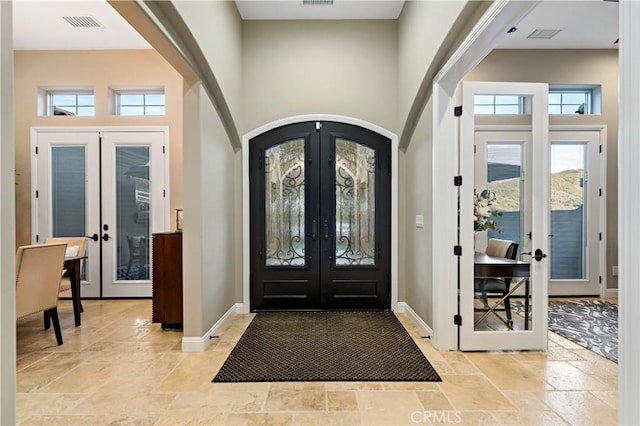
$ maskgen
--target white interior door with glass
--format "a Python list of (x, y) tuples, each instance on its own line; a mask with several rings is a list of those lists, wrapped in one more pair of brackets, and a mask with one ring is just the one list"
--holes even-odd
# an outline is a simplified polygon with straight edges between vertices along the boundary
[[(464, 350), (517, 350), (524, 349), (545, 350), (547, 346), (547, 307), (549, 268), (548, 248), (549, 234), (549, 200), (548, 85), (537, 83), (464, 82), (462, 86), (463, 112), (460, 125), (460, 173), (462, 180), (459, 190), (460, 209), (459, 328), (459, 349)], [(504, 227), (504, 235), (498, 234), (497, 238), (518, 242), (516, 259), (505, 260), (504, 256), (487, 259), (482, 255), (488, 238), (495, 237), (478, 225), (474, 215), (474, 199), (485, 190), (495, 194), (494, 209), (501, 203), (510, 210), (501, 216), (495, 215), (488, 220), (494, 220), (498, 230)], [(476, 97), (493, 98), (495, 112), (499, 114), (519, 114), (520, 122), (525, 121), (532, 131), (508, 136), (497, 133), (489, 136), (479, 147), (475, 147), (477, 119), (475, 112)], [(502, 295), (489, 292), (489, 299), (481, 284), (493, 280), (498, 284), (506, 279), (509, 284), (502, 287), (507, 289)], [(477, 156), (502, 164), (498, 166), (477, 168)], [(517, 111), (502, 111), (505, 104), (511, 104)], [(510, 316), (505, 310), (504, 299), (510, 300)], [(480, 241), (476, 249), (475, 243), (476, 238)]]
[(34, 211), (32, 229), (34, 243), (41, 242), (47, 237), (79, 236), (83, 235), (89, 237), (81, 291), (82, 297), (151, 297), (151, 233), (168, 231), (168, 197), (166, 191), (168, 179), (168, 160), (165, 147), (168, 141), (166, 129), (92, 131), (67, 129), (34, 129), (32, 136), (33, 153), (32, 170), (33, 193), (32, 204)]

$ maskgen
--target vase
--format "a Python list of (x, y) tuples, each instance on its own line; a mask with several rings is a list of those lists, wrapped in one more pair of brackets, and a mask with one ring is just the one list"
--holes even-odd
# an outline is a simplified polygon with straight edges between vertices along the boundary
[(477, 252), (485, 252), (487, 244), (487, 231), (474, 231), (474, 251)]

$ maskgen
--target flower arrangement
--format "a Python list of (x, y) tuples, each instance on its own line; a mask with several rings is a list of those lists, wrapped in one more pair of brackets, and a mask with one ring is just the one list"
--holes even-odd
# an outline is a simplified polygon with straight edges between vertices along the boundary
[(494, 192), (484, 189), (480, 193), (476, 193), (474, 197), (474, 231), (484, 231), (488, 229), (497, 230), (498, 228), (495, 220), (488, 220), (492, 216), (502, 216), (502, 212), (491, 207), (496, 200), (496, 196)]

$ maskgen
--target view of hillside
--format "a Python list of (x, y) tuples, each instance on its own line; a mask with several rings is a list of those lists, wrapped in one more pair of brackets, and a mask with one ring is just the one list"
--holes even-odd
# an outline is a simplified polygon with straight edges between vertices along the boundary
[[(551, 175), (551, 208), (554, 210), (572, 210), (583, 204), (581, 182), (582, 174), (582, 170), (566, 170)], [(498, 180), (491, 182), (489, 188), (496, 193), (497, 199), (493, 207), (498, 210), (503, 211), (515, 211), (519, 210), (519, 178), (509, 178), (511, 179)]]

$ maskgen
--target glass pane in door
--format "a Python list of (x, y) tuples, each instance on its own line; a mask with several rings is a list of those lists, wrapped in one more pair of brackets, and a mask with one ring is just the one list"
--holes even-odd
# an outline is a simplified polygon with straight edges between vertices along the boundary
[(302, 266), (306, 264), (305, 253), (305, 139), (297, 139), (274, 146), (265, 151), (265, 231), (266, 247), (265, 266)]
[(522, 179), (523, 148), (522, 144), (489, 143), (487, 147), (487, 189), (496, 195), (491, 207), (496, 211), (500, 212), (500, 216), (495, 214), (489, 217), (489, 221), (495, 221), (496, 229), (488, 229), (488, 238), (497, 238), (514, 241), (522, 248), (522, 208), (524, 192), (524, 183)]
[(336, 265), (375, 265), (375, 220), (376, 214), (375, 191), (375, 167), (376, 163), (375, 150), (359, 143), (341, 139), (336, 139), (335, 155), (336, 179)]
[(86, 235), (86, 175), (85, 146), (53, 146), (51, 150), (51, 164), (52, 224), (52, 237), (77, 237)]
[(551, 279), (586, 279), (586, 268), (585, 264), (587, 245), (585, 208), (588, 180), (585, 173), (586, 157), (586, 145), (582, 143), (551, 143), (551, 178), (550, 207), (551, 211), (550, 220), (552, 238), (550, 251)]
[(115, 265), (117, 280), (150, 280), (150, 263), (149, 259), (150, 249), (150, 194), (149, 171), (150, 151), (148, 146), (117, 146), (115, 150), (116, 216), (116, 232), (105, 231), (115, 237), (116, 251), (116, 261)]

